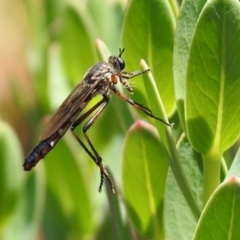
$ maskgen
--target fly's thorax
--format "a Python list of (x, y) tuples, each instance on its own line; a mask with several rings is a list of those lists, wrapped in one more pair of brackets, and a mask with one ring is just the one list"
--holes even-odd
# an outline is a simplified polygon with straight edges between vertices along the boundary
[(98, 84), (96, 84), (90, 95), (91, 98), (93, 98), (98, 95), (102, 94), (106, 94), (111, 88), (111, 85), (113, 85), (112, 78), (112, 72), (111, 74), (110, 69), (105, 69), (105, 70), (101, 72), (102, 73), (97, 76), (97, 80), (95, 79), (94, 81), (98, 81)]
[(109, 65), (105, 62), (99, 62), (90, 68), (86, 73), (84, 77), (88, 84), (93, 84), (97, 81), (99, 81), (103, 79), (105, 74), (110, 71), (110, 69)]

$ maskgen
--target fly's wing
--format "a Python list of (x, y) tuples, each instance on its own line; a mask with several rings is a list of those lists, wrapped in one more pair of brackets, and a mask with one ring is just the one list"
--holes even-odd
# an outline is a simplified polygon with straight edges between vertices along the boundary
[(96, 78), (94, 72), (105, 65), (100, 63), (93, 66), (87, 73), (84, 78), (75, 88), (69, 95), (61, 105), (56, 112), (50, 119), (47, 124), (46, 128), (40, 138), (41, 141), (51, 136), (58, 131), (62, 135), (64, 134), (79, 114), (92, 98), (92, 96), (94, 89), (101, 79), (101, 77)]

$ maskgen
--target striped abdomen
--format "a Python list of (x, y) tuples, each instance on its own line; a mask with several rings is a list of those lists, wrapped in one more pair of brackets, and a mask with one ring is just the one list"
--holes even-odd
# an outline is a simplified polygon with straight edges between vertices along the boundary
[(58, 133), (56, 133), (44, 140), (39, 143), (26, 158), (24, 164), (23, 163), (24, 170), (29, 171), (42, 159), (53, 149), (62, 136)]

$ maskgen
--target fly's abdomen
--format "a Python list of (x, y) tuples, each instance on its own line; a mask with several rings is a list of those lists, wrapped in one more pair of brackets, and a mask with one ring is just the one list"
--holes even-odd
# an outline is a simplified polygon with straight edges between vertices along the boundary
[(59, 134), (55, 134), (50, 137), (40, 142), (32, 151), (25, 160), (24, 165), (23, 163), (24, 170), (29, 171), (42, 159), (52, 150), (61, 137)]

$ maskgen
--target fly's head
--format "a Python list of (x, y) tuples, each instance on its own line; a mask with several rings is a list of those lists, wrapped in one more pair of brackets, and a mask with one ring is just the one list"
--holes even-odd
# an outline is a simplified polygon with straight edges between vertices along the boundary
[(110, 56), (108, 60), (109, 65), (118, 73), (120, 73), (125, 67), (125, 63), (121, 56), (124, 51), (124, 47), (123, 49), (119, 49), (119, 55), (117, 56)]
[(108, 64), (112, 67), (117, 74), (113, 75), (115, 74), (112, 75), (112, 79), (111, 79), (114, 84), (118, 83), (117, 82), (117, 78), (114, 76), (117, 75), (119, 77), (120, 81), (125, 89), (132, 93), (133, 91), (129, 84), (129, 80), (128, 82), (129, 77), (127, 78), (124, 77), (123, 72), (122, 72), (125, 67), (125, 63), (121, 56), (123, 56), (122, 55), (124, 51), (124, 47), (123, 49), (119, 48), (119, 55), (117, 56), (110, 56), (108, 60)]

